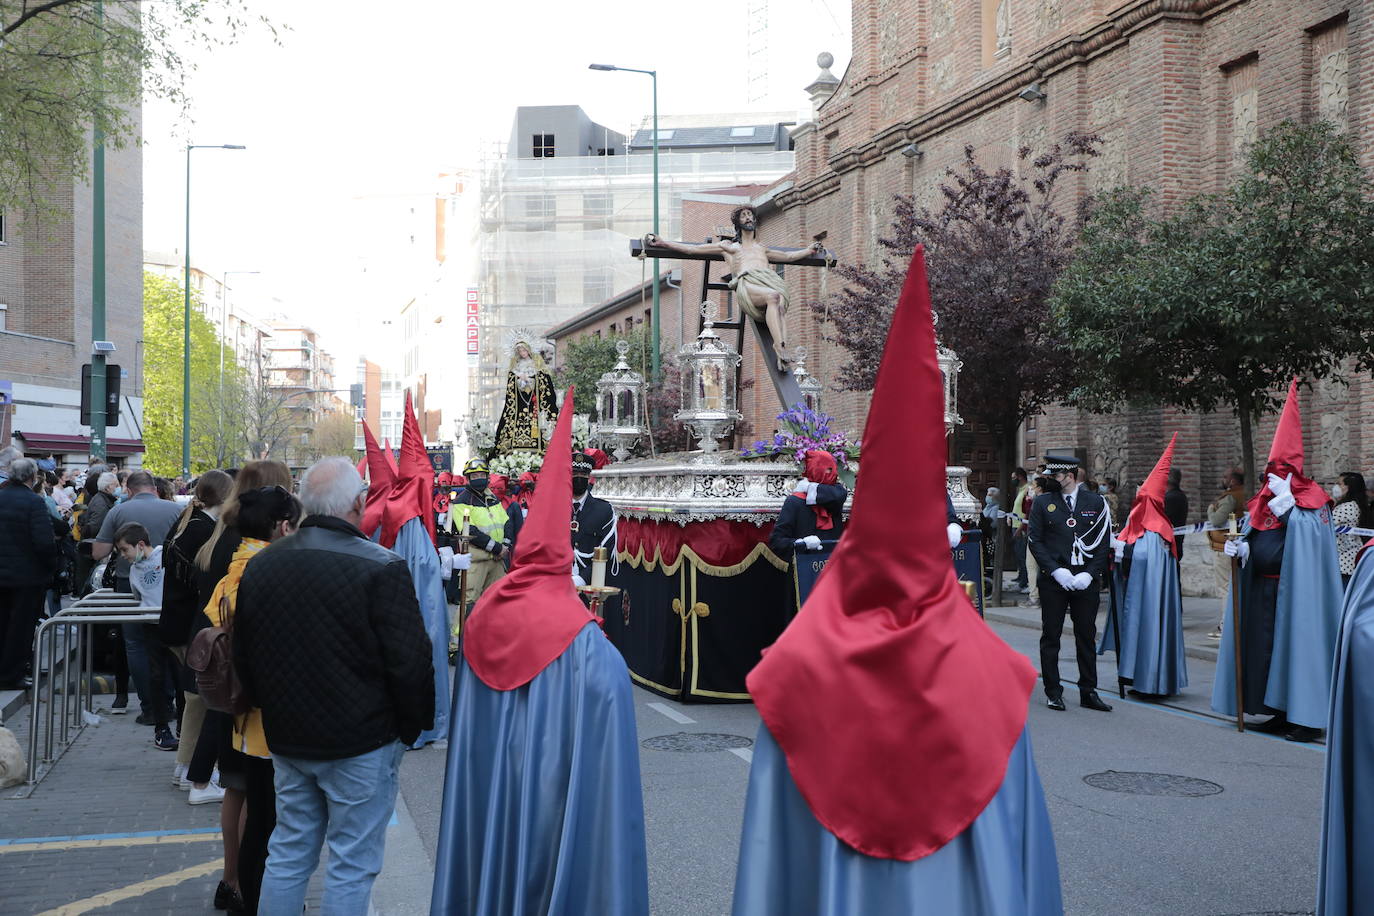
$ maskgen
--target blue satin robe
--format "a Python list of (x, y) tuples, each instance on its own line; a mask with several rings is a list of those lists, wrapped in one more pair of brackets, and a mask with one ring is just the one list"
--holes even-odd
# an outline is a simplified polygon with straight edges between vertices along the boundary
[(1328, 738), (1317, 910), (1319, 916), (1374, 913), (1374, 552), (1367, 552), (1358, 564), (1347, 593), (1336, 658)]
[[(1118, 604), (1121, 621), (1120, 653), (1118, 659), (1118, 677), (1130, 680), (1135, 690), (1153, 695), (1173, 695), (1188, 685), (1182, 628), (1182, 613), (1177, 566), (1166, 542), (1154, 531), (1146, 531), (1131, 547), (1130, 576), (1125, 582), (1124, 597)], [(1115, 649), (1110, 615), (1099, 648), (1099, 653)]]
[(493, 690), (476, 677), (464, 658), (459, 660), (431, 913), (471, 916), (589, 916), (593, 914), (640, 916), (649, 912), (646, 844), (632, 684), (623, 658), (594, 624), (582, 629), (567, 650), (526, 685), (510, 691)]
[[(1280, 576), (1278, 581), (1273, 640), (1264, 698), (1266, 707), (1284, 712), (1291, 723), (1318, 729), (1326, 729), (1331, 696), (1332, 671), (1343, 597), (1333, 526), (1328, 508), (1312, 509), (1294, 508), (1284, 516), (1285, 538)], [(1236, 715), (1234, 641), (1236, 635), (1229, 592), (1211, 702), (1212, 710), (1227, 716)], [(1240, 577), (1243, 614), (1248, 610), (1247, 589), (1256, 588), (1247, 568)], [(1262, 713), (1247, 706), (1247, 713)]]
[(989, 916), (1046, 916), (1063, 913), (1055, 844), (1027, 731), (1012, 750), (1002, 787), (972, 824), (940, 850), (913, 862), (874, 858), (858, 852), (838, 839), (818, 822), (792, 780), (785, 757), (765, 726), (761, 724), (753, 756), (733, 904), (733, 916), (855, 916), (859, 914), (985, 914)]
[(393, 550), (405, 559), (410, 570), (420, 608), (432, 647), (432, 659), (435, 675), (435, 704), (434, 727), (421, 733), (412, 747), (419, 748), (447, 735), (450, 706), (448, 675), (448, 615), (438, 555), (421, 518), (415, 518), (405, 523), (398, 534)]

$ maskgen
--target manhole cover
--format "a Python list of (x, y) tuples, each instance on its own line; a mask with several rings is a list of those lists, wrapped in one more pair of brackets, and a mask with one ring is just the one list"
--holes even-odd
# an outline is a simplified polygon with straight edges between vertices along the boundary
[(752, 744), (752, 740), (743, 736), (721, 733), (679, 733), (670, 734), (648, 738), (642, 741), (642, 746), (649, 749), (664, 751), (696, 753), (697, 752), (711, 752), (748, 747)]
[(1091, 786), (1113, 792), (1151, 796), (1198, 797), (1217, 794), (1223, 791), (1223, 786), (1205, 780), (1169, 774), (1141, 772), (1109, 771), (1083, 776), (1084, 782)]

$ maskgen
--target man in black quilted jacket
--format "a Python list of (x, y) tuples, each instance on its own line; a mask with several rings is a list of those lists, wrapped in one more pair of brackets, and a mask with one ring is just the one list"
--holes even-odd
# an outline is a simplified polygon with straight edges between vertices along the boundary
[(271, 838), (259, 907), (260, 914), (299, 914), (324, 840), (330, 847), (322, 907), (326, 913), (366, 914), (372, 885), (382, 866), (384, 838), (397, 795), (399, 762), (406, 746), (432, 725), (435, 703), (431, 649), (407, 565), (400, 556), (368, 540), (359, 529), (367, 486), (347, 458), (325, 458), (304, 474), (299, 494), (307, 515), (297, 532), (266, 547), (244, 570), (233, 627), (236, 671), (254, 705), (261, 707), (265, 737), (274, 762), (278, 821)]

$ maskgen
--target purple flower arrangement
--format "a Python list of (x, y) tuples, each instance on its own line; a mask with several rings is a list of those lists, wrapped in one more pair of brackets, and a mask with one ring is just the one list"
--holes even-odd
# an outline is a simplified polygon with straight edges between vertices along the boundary
[(774, 433), (772, 440), (760, 440), (739, 452), (742, 458), (760, 458), (787, 455), (799, 464), (804, 462), (806, 452), (813, 449), (830, 452), (842, 470), (851, 470), (850, 464), (859, 459), (860, 443), (849, 438), (845, 433), (832, 431), (833, 418), (798, 403), (776, 417), (784, 430)]

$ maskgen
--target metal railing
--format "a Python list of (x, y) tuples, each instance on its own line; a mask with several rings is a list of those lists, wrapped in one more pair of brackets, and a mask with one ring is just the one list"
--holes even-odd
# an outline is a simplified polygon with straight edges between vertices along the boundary
[[(35, 676), (30, 711), (27, 784), (32, 787), (39, 781), (39, 753), (40, 731), (44, 739), (42, 762), (50, 768), (80, 734), (87, 723), (85, 716), (92, 712), (93, 646), (89, 626), (131, 623), (158, 623), (160, 608), (143, 606), (135, 596), (100, 588), (43, 621), (34, 636), (33, 669)], [(45, 654), (47, 678), (42, 685), (37, 677)], [(61, 704), (57, 703), (59, 668), (61, 672)], [(78, 660), (73, 679), (72, 656)], [(44, 719), (40, 730), (40, 714)]]

